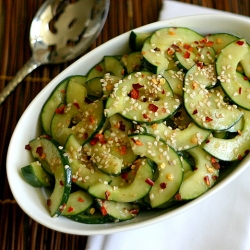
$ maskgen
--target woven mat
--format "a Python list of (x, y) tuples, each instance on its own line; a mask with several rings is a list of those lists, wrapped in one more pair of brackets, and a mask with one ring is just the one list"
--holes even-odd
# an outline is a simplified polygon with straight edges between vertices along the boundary
[[(31, 249), (37, 250), (44, 249), (59, 250), (84, 249), (86, 244), (87, 236), (82, 236), (68, 235), (51, 230), (37, 223), (27, 216), (19, 207), (14, 200), (9, 187), (6, 175), (6, 157), (9, 141), (19, 118), (32, 100), (46, 84), (71, 63), (72, 61), (64, 64), (49, 66), (43, 66), (37, 69), (26, 78), (0, 107), (0, 129), (1, 127), (0, 157), (0, 250), (16, 250)], [(0, 0), (0, 91), (5, 86), (28, 59), (31, 55), (29, 44), (29, 29), (32, 18), (44, 0), (20, 0), (16, 1)], [(102, 32), (90, 49), (92, 49), (106, 41), (130, 29), (156, 21), (161, 7), (162, 0), (111, 0), (110, 10), (107, 21)], [(248, 16), (250, 15), (250, 6), (247, 0), (188, 0), (180, 2), (192, 3), (217, 9), (230, 11)]]

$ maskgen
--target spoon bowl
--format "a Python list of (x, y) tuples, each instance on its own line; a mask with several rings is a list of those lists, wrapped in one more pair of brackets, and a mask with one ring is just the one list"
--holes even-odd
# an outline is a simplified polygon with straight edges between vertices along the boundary
[(110, 0), (47, 0), (40, 8), (33, 19), (30, 30), (30, 46), (32, 50), (32, 56), (24, 66), (20, 69), (12, 80), (3, 90), (0, 94), (0, 104), (4, 101), (15, 88), (28, 74), (41, 65), (46, 64), (56, 64), (70, 61), (84, 53), (91, 45), (100, 33), (106, 20), (109, 8)]

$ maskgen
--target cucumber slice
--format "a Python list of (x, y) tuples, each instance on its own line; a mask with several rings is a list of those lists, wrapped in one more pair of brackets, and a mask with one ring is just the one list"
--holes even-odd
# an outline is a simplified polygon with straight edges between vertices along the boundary
[(207, 130), (201, 128), (197, 126), (193, 123), (190, 123), (188, 127), (182, 130), (178, 129), (173, 129), (170, 127), (162, 123), (158, 124), (156, 124), (150, 125), (146, 127), (148, 132), (149, 133), (155, 135), (153, 136), (158, 136), (169, 145), (173, 147), (175, 150), (180, 151), (186, 150), (201, 144), (201, 143), (207, 139), (211, 132)]
[(169, 146), (163, 141), (149, 134), (140, 134), (136, 135), (131, 135), (129, 136), (131, 140), (132, 148), (136, 154), (140, 155), (141, 157), (144, 156), (155, 162), (157, 164), (159, 173), (157, 179), (152, 183), (152, 187), (149, 193), (151, 207), (154, 208), (159, 206), (170, 200), (177, 192), (181, 184), (183, 176), (183, 170), (181, 161), (179, 156), (174, 149)]
[(151, 33), (140, 33), (133, 31), (131, 31), (129, 38), (129, 42), (130, 48), (134, 51), (140, 51), (146, 38), (147, 38), (153, 34)]
[(87, 75), (87, 81), (89, 81), (91, 79), (98, 77), (103, 77), (107, 72), (107, 70), (106, 70), (104, 61), (102, 61), (100, 62), (90, 69)]
[(208, 42), (212, 42), (212, 47), (217, 55), (219, 54), (224, 47), (230, 43), (239, 39), (240, 38), (236, 36), (231, 34), (225, 33), (216, 33), (214, 34), (210, 34), (206, 36), (206, 40), (207, 38)]
[(147, 38), (144, 43), (142, 50), (142, 54), (144, 58), (145, 62), (145, 67), (150, 71), (154, 73), (161, 73), (168, 68), (169, 61), (168, 57), (172, 57), (176, 50), (176, 49), (181, 50), (181, 49), (186, 51), (187, 44), (189, 48), (196, 47), (199, 42), (203, 40), (203, 36), (192, 30), (187, 28), (178, 27), (174, 28), (170, 27), (171, 28), (164, 28), (160, 29), (153, 33), (151, 37)]
[(123, 64), (125, 65), (127, 73), (129, 74), (133, 72), (137, 72), (141, 70), (142, 70), (143, 65), (142, 60), (143, 56), (142, 58), (141, 52), (137, 51), (129, 54), (123, 55), (122, 59), (121, 59)]
[(31, 140), (29, 144), (31, 148), (31, 152), (33, 157), (41, 162), (42, 165), (46, 165), (50, 167), (50, 172), (54, 175), (55, 179), (55, 184), (54, 189), (50, 197), (47, 202), (48, 208), (49, 206), (50, 213), (52, 217), (56, 217), (60, 215), (64, 209), (69, 197), (70, 192), (71, 188), (71, 170), (69, 166), (69, 161), (64, 155), (65, 152), (61, 148), (57, 142), (44, 138), (38, 138), (38, 139)]
[(68, 104), (72, 104), (78, 107), (83, 111), (87, 104), (84, 99), (87, 97), (87, 91), (86, 87), (81, 84), (77, 81), (75, 77), (71, 77), (69, 80), (66, 91), (66, 103)]
[(208, 88), (212, 88), (216, 83), (216, 76), (214, 75), (213, 66), (207, 66), (199, 65), (195, 64), (187, 73), (185, 76), (184, 93), (183, 97), (184, 101), (184, 105), (187, 112), (196, 124), (202, 128), (210, 130), (219, 131), (226, 130), (238, 122), (241, 117), (243, 113), (234, 105), (230, 105), (224, 102), (220, 91), (213, 89), (209, 90)]
[(57, 108), (61, 103), (65, 103), (66, 90), (68, 82), (69, 82), (69, 78), (66, 78), (66, 79), (59, 83), (45, 103), (43, 107), (42, 106), (41, 117), (42, 127), (45, 133), (49, 135), (51, 135), (51, 127), (50, 129), (52, 119), (54, 115), (54, 113)]
[(244, 57), (248, 52), (249, 46), (244, 39), (240, 39), (233, 42), (226, 46), (221, 52), (217, 60), (216, 65), (217, 72), (221, 87), (224, 91), (235, 104), (245, 109), (250, 110), (250, 101), (249, 103), (250, 97), (250, 85), (249, 80), (239, 73), (236, 70), (238, 64)]
[(94, 198), (88, 194), (88, 193), (81, 190), (79, 190), (70, 194), (68, 199), (67, 204), (61, 215), (65, 216), (76, 215), (85, 211), (93, 204), (94, 200)]
[(74, 135), (70, 135), (65, 145), (65, 150), (69, 159), (72, 173), (72, 182), (78, 186), (86, 190), (90, 185), (101, 182), (109, 183), (111, 182), (111, 178), (107, 175), (100, 171), (93, 163), (89, 161), (89, 157), (83, 153), (81, 143), (80, 145), (77, 139), (76, 139)]
[(162, 75), (168, 82), (173, 91), (174, 95), (178, 96), (178, 97), (182, 98), (183, 94), (183, 82), (185, 74), (184, 73), (182, 70), (165, 70)]
[(123, 221), (132, 219), (138, 215), (139, 211), (139, 206), (131, 203), (120, 202), (110, 201), (99, 199), (97, 199), (97, 202), (103, 212), (106, 213), (113, 218), (114, 218), (115, 222)]
[(216, 137), (209, 138), (208, 142), (204, 145), (203, 149), (210, 154), (216, 158), (225, 161), (234, 161), (242, 159), (249, 152), (250, 148), (249, 144), (250, 134), (250, 111), (244, 110), (243, 109), (244, 115), (243, 117), (244, 121), (244, 126), (242, 130), (238, 131), (238, 135), (231, 139), (226, 139), (214, 138)]
[(42, 168), (41, 164), (37, 161), (35, 161), (26, 166), (21, 168), (21, 171), (22, 175), (27, 182), (28, 183), (34, 187), (51, 187), (53, 182), (54, 182), (53, 178)]
[(132, 167), (134, 172), (134, 168), (136, 168), (136, 175), (134, 181), (130, 184), (126, 186), (122, 187), (113, 187), (107, 184), (102, 183), (98, 183), (90, 186), (88, 190), (89, 193), (95, 197), (102, 199), (111, 200), (119, 202), (132, 202), (137, 200), (147, 195), (151, 188), (151, 186), (147, 183), (146, 182), (147, 179), (152, 179), (153, 175), (152, 169), (150, 165), (148, 163), (146, 159), (138, 159)]
[(68, 218), (76, 222), (87, 224), (102, 224), (114, 222), (114, 219), (109, 216), (104, 216), (100, 211), (96, 211), (92, 214), (80, 214), (72, 216), (68, 216)]
[(152, 123), (159, 122), (166, 119), (174, 114), (180, 106), (180, 100), (174, 96), (170, 87), (166, 80), (161, 76), (157, 76), (149, 72), (145, 71), (141, 72), (133, 73), (125, 77), (118, 85), (110, 95), (107, 101), (105, 110), (104, 111), (106, 116), (109, 117), (116, 113), (120, 113), (124, 117), (129, 120), (133, 120), (134, 122), (145, 123)]
[(105, 56), (104, 58), (104, 62), (107, 73), (108, 71), (111, 75), (121, 78), (125, 77), (124, 76), (125, 70), (123, 66), (119, 60), (113, 56)]
[(189, 149), (188, 151), (194, 159), (195, 163), (195, 167), (194, 171), (187, 173), (180, 187), (178, 196), (183, 200), (188, 200), (196, 198), (205, 192), (213, 186), (219, 175), (219, 171), (218, 166), (220, 165), (213, 163), (214, 159), (199, 146)]
[(96, 133), (102, 128), (105, 118), (103, 112), (103, 102), (101, 99), (100, 101), (96, 101), (85, 106), (84, 110), (80, 110), (77, 106), (73, 105), (67, 105), (67, 107), (61, 106), (58, 108), (63, 112), (56, 112), (53, 118), (51, 123), (51, 127), (52, 137), (62, 145), (64, 145), (67, 139), (72, 133), (76, 138), (80, 144), (84, 144), (91, 140)]

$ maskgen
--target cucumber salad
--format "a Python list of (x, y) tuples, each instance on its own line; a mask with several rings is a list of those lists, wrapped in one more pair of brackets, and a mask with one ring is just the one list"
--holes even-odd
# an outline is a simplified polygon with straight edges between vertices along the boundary
[(34, 159), (29, 165), (21, 167), (22, 177), (32, 186), (51, 190), (47, 203), (51, 217), (63, 216), (78, 222), (92, 224), (124, 221), (136, 217), (140, 212), (155, 209), (163, 209), (182, 204), (198, 197), (210, 189), (216, 182), (223, 167), (227, 167), (234, 162), (240, 161), (248, 154), (250, 147), (250, 47), (244, 38), (224, 33), (209, 34), (205, 36), (185, 27), (166, 27), (151, 33), (139, 33), (132, 31), (129, 38), (131, 53), (113, 56), (107, 55), (85, 75), (73, 75), (59, 83), (44, 104), (40, 114), (43, 134), (24, 145)]

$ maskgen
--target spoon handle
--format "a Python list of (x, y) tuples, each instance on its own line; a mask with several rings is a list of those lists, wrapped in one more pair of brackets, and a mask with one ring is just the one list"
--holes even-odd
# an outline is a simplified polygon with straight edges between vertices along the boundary
[(7, 85), (2, 91), (0, 94), (0, 106), (10, 94), (16, 87), (19, 83), (21, 83), (24, 78), (35, 69), (39, 66), (41, 65), (32, 58), (31, 57), (24, 66), (18, 71), (16, 75)]

